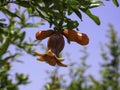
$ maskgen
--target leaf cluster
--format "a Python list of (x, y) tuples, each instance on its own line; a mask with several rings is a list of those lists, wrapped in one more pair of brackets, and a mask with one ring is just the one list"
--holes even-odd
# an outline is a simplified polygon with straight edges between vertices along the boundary
[[(75, 14), (82, 22), (82, 12), (86, 14), (98, 25), (100, 25), (100, 21), (98, 17), (95, 15), (93, 15), (91, 11), (90, 10), (90, 9), (95, 8), (99, 6), (104, 5), (103, 2), (104, 1), (98, 0), (14, 0), (16, 1), (12, 0), (4, 0), (0, 2), (0, 4), (1, 8), (0, 6), (1, 11), (2, 11), (7, 14), (14, 17), (17, 17), (22, 18), (20, 17), (19, 16), (19, 15), (12, 12), (7, 9), (1, 7), (7, 5), (10, 3), (18, 5), (18, 6), (26, 8), (30, 16), (37, 17), (35, 16), (40, 17), (44, 19), (49, 22), (50, 27), (54, 26), (54, 29), (57, 30), (67, 29), (70, 30), (75, 28), (78, 29), (78, 24), (79, 26), (78, 20), (72, 20), (69, 16), (73, 14)], [(116, 0), (112, 0), (116, 7), (117, 6), (118, 8), (119, 4), (117, 0)]]
[[(12, 68), (12, 63), (15, 62), (23, 62), (20, 60), (18, 60), (18, 57), (24, 54), (23, 53), (22, 51), (24, 51), (29, 54), (32, 55), (33, 55), (33, 46), (34, 46), (38, 43), (36, 42), (31, 40), (31, 39), (28, 41), (25, 40), (26, 36), (26, 31), (25, 33), (24, 28), (30, 28), (38, 26), (40, 23), (41, 25), (41, 21), (36, 23), (30, 22), (30, 16), (28, 16), (24, 14), (29, 12), (25, 9), (21, 9), (23, 8), (16, 6), (14, 7), (18, 9), (11, 10), (11, 5), (10, 5), (7, 3), (4, 4), (7, 6), (0, 6), (0, 12), (2, 17), (0, 19), (0, 90), (19, 90), (19, 86), (21, 85), (25, 85), (29, 83), (28, 78), (28, 76), (27, 76), (22, 73), (16, 73), (14, 76), (9, 73)], [(15, 49), (16, 50), (11, 50), (10, 47), (15, 47), (11, 49)]]
[[(74, 13), (75, 15), (76, 13), (77, 17), (79, 17), (82, 22), (82, 13), (80, 12), (83, 12), (89, 16), (95, 23), (99, 25), (100, 23), (100, 21), (98, 17), (92, 14), (90, 10), (89, 9), (97, 7), (103, 5), (102, 1), (88, 0), (25, 0), (27, 1), (22, 0), (18, 0), (16, 1), (9, 2), (23, 7), (27, 9), (29, 13), (29, 15), (34, 16), (32, 17), (36, 16), (40, 17), (48, 21), (50, 25), (51, 26), (49, 27), (54, 26), (55, 31), (56, 30), (67, 29), (71, 30), (70, 29), (78, 28), (76, 27), (79, 25), (78, 20), (72, 20), (72, 19), (67, 16), (69, 16)], [(3, 11), (3, 12), (8, 14), (14, 17), (15, 16), (21, 18), (18, 15), (13, 13), (8, 10), (1, 7), (1, 11)], [(7, 2), (3, 4), (4, 5), (8, 4), (7, 3)]]
[(103, 84), (105, 85), (103, 85), (105, 89), (107, 89), (111, 88), (113, 90), (119, 90), (120, 88), (119, 80), (120, 76), (119, 70), (120, 66), (119, 67), (120, 63), (120, 43), (117, 32), (115, 31), (113, 25), (109, 24), (111, 25), (109, 25), (110, 29), (108, 33), (109, 33), (107, 36), (108, 39), (109, 37), (109, 42), (111, 43), (107, 43), (105, 46), (108, 48), (110, 56), (106, 53), (105, 54), (105, 49), (102, 49), (103, 52), (102, 55), (104, 62), (104, 64), (101, 64), (103, 71), (102, 69), (101, 73), (103, 77)]

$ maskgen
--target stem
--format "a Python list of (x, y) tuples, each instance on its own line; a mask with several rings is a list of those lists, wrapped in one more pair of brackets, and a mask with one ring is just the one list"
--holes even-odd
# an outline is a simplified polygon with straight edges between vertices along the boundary
[(6, 39), (5, 43), (0, 47), (0, 59), (4, 53), (5, 54), (10, 44), (10, 38), (11, 40), (10, 36), (10, 34)]

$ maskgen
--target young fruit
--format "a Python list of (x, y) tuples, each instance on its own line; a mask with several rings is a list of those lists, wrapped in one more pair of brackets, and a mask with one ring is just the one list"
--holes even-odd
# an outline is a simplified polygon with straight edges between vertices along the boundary
[(58, 56), (61, 51), (63, 50), (64, 46), (65, 42), (64, 44), (64, 39), (62, 34), (57, 32), (54, 33), (54, 34), (49, 37), (48, 44), (48, 49), (51, 49), (53, 53), (54, 53)]

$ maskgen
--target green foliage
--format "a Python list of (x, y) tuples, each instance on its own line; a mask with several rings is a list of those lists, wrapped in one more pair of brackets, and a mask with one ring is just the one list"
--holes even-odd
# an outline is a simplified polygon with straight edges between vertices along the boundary
[[(29, 22), (30, 16), (25, 16), (25, 13), (28, 13), (26, 9), (22, 9), (21, 7), (16, 6), (14, 7), (18, 9), (16, 11), (16, 9), (12, 11), (11, 9), (11, 5), (7, 5), (9, 4), (7, 2), (1, 3), (0, 1), (0, 5), (2, 4), (3, 6), (0, 6), (0, 14), (1, 12), (2, 16), (0, 19), (0, 90), (19, 90), (19, 86), (21, 85), (25, 85), (29, 83), (28, 78), (28, 74), (27, 76), (22, 73), (15, 72), (17, 73), (14, 75), (12, 75), (9, 73), (12, 67), (12, 65), (11, 64), (16, 61), (18, 62), (22, 62), (19, 60), (18, 61), (18, 57), (22, 55), (22, 52), (20, 51), (24, 51), (29, 54), (33, 55), (33, 45), (34, 47), (37, 42), (33, 41), (25, 41), (26, 33), (26, 32), (22, 30), (25, 28), (30, 28), (38, 26), (38, 23), (40, 24), (41, 22), (33, 23)], [(15, 53), (11, 52), (13, 51), (9, 49), (10, 46), (14, 46), (14, 49), (16, 49)], [(4, 6), (5, 4), (7, 6)]]
[(45, 87), (45, 90), (61, 90), (62, 88), (62, 83), (61, 85), (62, 80), (61, 82), (62, 78), (62, 75), (58, 76), (58, 69), (55, 69), (55, 70), (51, 72), (49, 71), (47, 71), (47, 74), (49, 74), (49, 78), (51, 81), (47, 83), (46, 83), (44, 87)]
[(88, 79), (87, 76), (83, 75), (85, 74), (87, 70), (90, 66), (86, 64), (86, 61), (89, 55), (88, 51), (87, 53), (87, 48), (86, 47), (82, 50), (81, 51), (81, 52), (83, 55), (80, 59), (81, 62), (73, 63), (70, 64), (69, 70), (69, 74), (71, 81), (69, 85), (70, 86), (67, 86), (65, 90), (86, 90), (90, 87), (87, 87), (88, 81), (87, 83)]
[(114, 28), (110, 23), (109, 27), (110, 25), (110, 29), (108, 33), (109, 43), (107, 44), (106, 45), (109, 50), (109, 52), (110, 52), (108, 56), (107, 52), (106, 54), (104, 50), (103, 54), (104, 52), (104, 56), (108, 57), (107, 58), (103, 57), (104, 61), (105, 59), (105, 64), (102, 64), (103, 68), (103, 70), (101, 71), (103, 78), (103, 86), (105, 90), (108, 90), (110, 88), (113, 90), (119, 90), (120, 88), (119, 80), (120, 76), (119, 71), (120, 65), (119, 67), (120, 63), (120, 41), (118, 37), (117, 33), (114, 29)]
[(87, 14), (91, 19), (93, 19), (96, 24), (100, 25), (100, 21), (99, 18), (91, 13), (90, 10), (86, 10), (84, 11), (83, 9), (83, 12)]
[[(33, 16), (37, 16), (42, 18), (48, 21), (50, 25), (50, 28), (53, 24), (54, 25), (54, 29), (57, 30), (67, 29), (71, 30), (72, 29), (77, 28), (78, 24), (79, 26), (78, 20), (73, 20), (70, 18), (68, 16), (74, 13), (81, 19), (79, 20), (82, 20), (82, 16), (81, 11), (82, 11), (88, 15), (95, 23), (99, 25), (100, 23), (100, 22), (99, 18), (91, 13), (89, 9), (97, 7), (103, 5), (103, 2), (102, 1), (88, 0), (38, 0), (40, 1), (36, 0), (25, 0), (27, 1), (22, 0), (19, 0), (10, 2), (23, 7), (27, 9), (29, 13), (29, 15)], [(22, 18), (18, 16), (18, 14), (13, 13), (6, 9), (1, 7), (1, 11), (5, 12), (4, 13), (9, 15), (13, 17), (17, 17)], [(1, 4), (3, 3), (0, 4), (2, 6), (7, 4), (10, 3), (6, 1), (2, 1), (5, 3)]]
[[(48, 21), (50, 25), (51, 26), (49, 27), (54, 26), (54, 29), (57, 30), (67, 29), (70, 30), (76, 28), (77, 30), (78, 24), (79, 26), (78, 20), (72, 20), (71, 18), (67, 17), (73, 14), (73, 13), (77, 15), (76, 16), (82, 21), (82, 13), (80, 12), (83, 12), (89, 16), (96, 24), (100, 25), (100, 21), (98, 17), (97, 16), (92, 14), (90, 10), (90, 9), (95, 8), (99, 6), (104, 5), (102, 1), (100, 0), (25, 0), (27, 1), (21, 0), (11, 1), (3, 0), (0, 4), (1, 7), (0, 8), (2, 12), (9, 15), (9, 16), (21, 18), (18, 14), (12, 12), (7, 9), (3, 8), (2, 6), (9, 5), (7, 4), (12, 3), (22, 7), (26, 8), (29, 13), (29, 15), (34, 17), (35, 16), (41, 17), (42, 18)], [(118, 8), (119, 4), (117, 0), (112, 0), (114, 4), (115, 4)]]
[(11, 63), (7, 60), (0, 60), (0, 90), (19, 90), (18, 86), (28, 84), (29, 83), (28, 80), (28, 76), (25, 76), (25, 75), (21, 73), (21, 74), (16, 73), (15, 76), (15, 83), (12, 76), (12, 79), (11, 76), (9, 73), (9, 70), (10, 72), (12, 65), (11, 67)]
[(119, 7), (119, 5), (118, 0), (112, 0), (112, 2), (113, 2), (115, 6)]

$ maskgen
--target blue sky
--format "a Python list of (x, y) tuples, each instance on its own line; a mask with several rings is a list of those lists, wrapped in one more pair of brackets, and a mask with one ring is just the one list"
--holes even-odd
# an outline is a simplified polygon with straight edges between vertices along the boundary
[[(105, 2), (105, 6), (103, 6), (93, 9), (91, 9), (92, 13), (98, 16), (100, 16), (99, 17), (101, 21), (101, 25), (99, 26), (94, 23), (87, 15), (83, 14), (83, 22), (82, 22), (74, 15), (71, 16), (72, 19), (75, 19), (79, 21), (80, 23), (79, 27), (78, 27), (80, 31), (78, 32), (82, 32), (85, 33), (89, 36), (90, 42), (87, 46), (88, 50), (88, 51), (90, 54), (88, 61), (87, 59), (87, 64), (93, 66), (88, 70), (87, 74), (93, 74), (96, 79), (100, 80), (99, 72), (98, 70), (100, 69), (99, 64), (100, 63), (102, 59), (100, 56), (101, 51), (100, 50), (100, 43), (107, 43), (108, 41), (105, 36), (107, 34), (107, 30), (109, 30), (109, 28), (108, 24), (110, 23), (114, 25), (115, 29), (118, 33), (120, 35), (120, 14), (120, 7), (115, 7), (112, 2)], [(13, 67), (10, 73), (12, 74), (16, 72), (21, 72), (27, 74), (25, 75), (29, 75), (30, 81), (32, 81), (32, 83), (24, 87), (22, 85), (20, 90), (41, 90), (41, 89), (46, 82), (49, 81), (48, 75), (44, 72), (47, 70), (52, 71), (56, 69), (56, 67), (49, 66), (48, 64), (37, 61), (36, 58), (26, 54), (23, 56), (19, 58), (24, 61), (24, 64), (17, 63), (13, 63)], [(64, 50), (62, 51), (65, 59), (66, 60), (62, 63), (68, 64), (69, 60), (65, 57), (65, 53), (68, 52), (70, 53), (72, 61), (77, 62), (81, 56), (80, 50), (84, 47), (82, 46), (81, 46), (76, 43), (67, 44), (67, 41)], [(49, 29), (49, 26), (47, 22), (45, 22), (45, 25), (41, 25), (40, 27), (32, 29), (25, 29), (26, 33), (27, 31), (27, 37), (25, 38), (31, 37), (34, 41), (35, 39), (35, 33), (39, 30), (45, 30)], [(59, 70), (60, 73), (64, 73), (66, 76), (68, 69), (69, 68), (66, 68), (60, 67)], [(45, 45), (47, 45), (47, 39), (46, 39), (41, 42), (41, 43)], [(39, 47), (38, 46), (37, 51), (44, 53), (44, 51)], [(12, 46), (9, 48), (13, 49), (14, 47)]]

